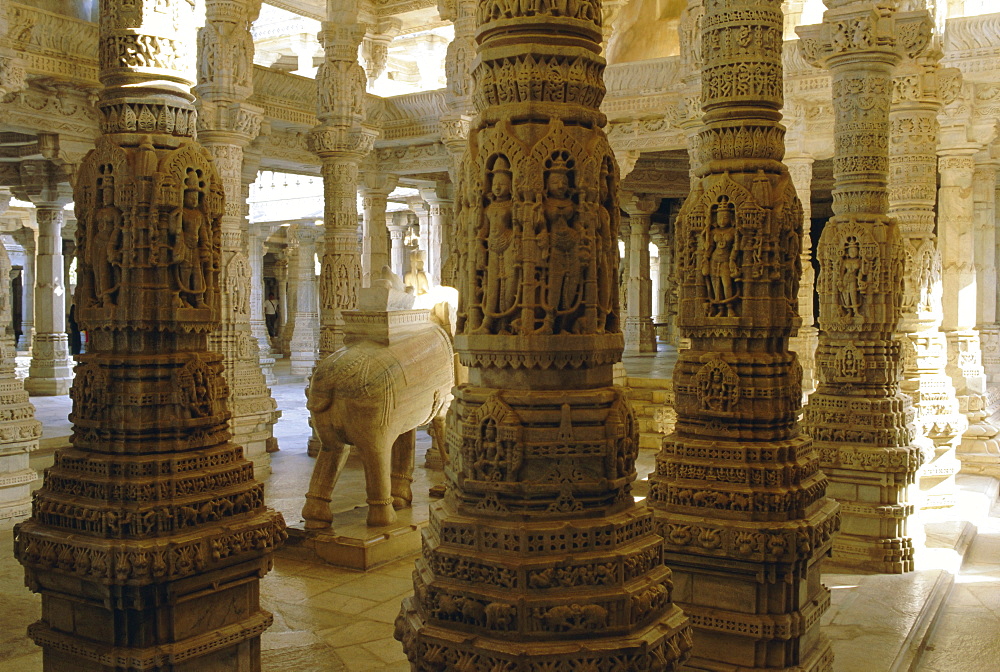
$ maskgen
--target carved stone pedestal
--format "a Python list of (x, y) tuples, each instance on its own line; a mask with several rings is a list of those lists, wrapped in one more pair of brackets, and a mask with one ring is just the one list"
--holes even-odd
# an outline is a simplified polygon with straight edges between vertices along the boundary
[(307, 561), (323, 563), (342, 568), (364, 571), (411, 555), (421, 549), (421, 530), (427, 526), (427, 520), (414, 522), (412, 509), (399, 510), (395, 524), (383, 527), (369, 527), (366, 522), (368, 507), (363, 506), (334, 515), (330, 529), (314, 531), (290, 527), (288, 541), (282, 554)]

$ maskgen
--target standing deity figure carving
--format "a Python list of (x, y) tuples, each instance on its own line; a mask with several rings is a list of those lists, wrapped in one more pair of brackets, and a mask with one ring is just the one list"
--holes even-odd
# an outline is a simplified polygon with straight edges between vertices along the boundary
[(574, 315), (583, 301), (581, 277), (590, 261), (590, 249), (577, 227), (577, 209), (570, 177), (575, 162), (564, 152), (559, 152), (546, 162), (544, 206), (545, 228), (540, 236), (541, 241), (539, 245), (542, 258), (549, 257), (549, 270), (543, 323), (539, 332), (546, 335), (557, 332), (578, 333), (579, 329), (574, 320)]
[(205, 184), (200, 175), (192, 171), (185, 179), (182, 205), (172, 214), (170, 232), (173, 236), (172, 258), (179, 290), (178, 302), (182, 303), (186, 302), (196, 308), (205, 307), (205, 298), (206, 286), (211, 270), (211, 254), (212, 242), (207, 219), (201, 209)]
[(98, 185), (100, 206), (94, 214), (94, 233), (85, 252), (92, 269), (95, 299), (98, 305), (103, 306), (113, 304), (118, 285), (122, 259), (122, 230), (123, 220), (121, 210), (114, 205), (115, 199), (114, 177), (110, 172), (110, 166), (106, 166), (107, 173), (103, 174)]
[(480, 238), (486, 245), (480, 245), (478, 257), (480, 261), (485, 255), (488, 283), (483, 296), (483, 321), (479, 333), (489, 333), (496, 321), (509, 321), (518, 307), (518, 293), (521, 274), (521, 226), (514, 221), (511, 187), (511, 172), (508, 160), (502, 155), (495, 158), (490, 176), (488, 202), (483, 211), (483, 229)]
[(739, 315), (738, 305), (739, 297), (738, 285), (741, 273), (738, 239), (738, 231), (734, 224), (734, 217), (732, 205), (724, 195), (713, 209), (713, 220), (705, 232), (702, 272), (706, 280), (710, 316), (734, 317)]
[(845, 241), (840, 263), (837, 283), (842, 310), (845, 317), (860, 317), (864, 290), (868, 287), (866, 263), (861, 257), (859, 244), (856, 238), (852, 236)]

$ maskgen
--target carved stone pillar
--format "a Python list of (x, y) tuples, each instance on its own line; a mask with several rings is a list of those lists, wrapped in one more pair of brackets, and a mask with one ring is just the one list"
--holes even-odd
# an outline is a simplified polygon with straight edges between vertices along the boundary
[(38, 229), (38, 241), (36, 261), (35, 312), (35, 332), (33, 337), (32, 356), (28, 375), (24, 383), (25, 388), (31, 395), (63, 395), (68, 393), (74, 376), (66, 329), (66, 292), (62, 248), (62, 226), (64, 218), (63, 207), (69, 202), (69, 198), (50, 201), (46, 200), (35, 200)]
[(997, 320), (997, 308), (998, 290), (997, 285), (996, 232), (997, 228), (996, 207), (996, 194), (998, 163), (987, 151), (978, 155), (973, 180), (975, 259), (978, 295), (977, 318), (977, 330), (980, 335), (984, 370), (989, 388), (997, 387), (1000, 382), (1000, 325)]
[(289, 356), (290, 352), (289, 346), (294, 326), (292, 319), (294, 312), (293, 308), (296, 304), (296, 297), (292, 287), (289, 282), (289, 268), (295, 266), (294, 255), (298, 251), (292, 247), (289, 235), (287, 244), (280, 257), (275, 264), (275, 270), (279, 291), (279, 308), (281, 312), (281, 327), (278, 340), (279, 349), (284, 355)]
[(406, 251), (404, 243), (404, 238), (407, 228), (405, 223), (401, 224), (397, 223), (397, 217), (391, 215), (387, 215), (387, 228), (389, 232), (390, 244), (390, 266), (395, 274), (402, 278), (404, 275), (404, 263), (406, 255)]
[(368, 170), (363, 174), (363, 184), (360, 188), (364, 218), (363, 223), (362, 264), (363, 282), (366, 287), (370, 284), (371, 275), (379, 273), (383, 266), (389, 265), (389, 250), (388, 231), (386, 227), (387, 196), (395, 189), (398, 179), (397, 175)]
[[(469, 384), (459, 385), (447, 419), (448, 483), (446, 499), (433, 505), (414, 579), (415, 596), (404, 601), (395, 629), (414, 670), (677, 670), (687, 656), (690, 626), (671, 600), (670, 570), (661, 563), (661, 540), (654, 532), (651, 512), (635, 505), (630, 491), (638, 445), (637, 423), (621, 389), (612, 386), (612, 368), (623, 348), (615, 288), (618, 254), (618, 170), (602, 129), (607, 119), (598, 111), (603, 94), (600, 19), (580, 3), (574, 15), (554, 15), (559, 9), (536, 8), (531, 16), (494, 17), (483, 2), (478, 18), (476, 98), (479, 111), (461, 171), (455, 231), (460, 303), (456, 348), (469, 371)], [(544, 86), (517, 87), (510, 59), (516, 53), (524, 77)], [(576, 79), (558, 80), (555, 72), (578, 72)]]
[(450, 248), (453, 243), (451, 231), (452, 227), (451, 219), (454, 203), (450, 196), (449, 184), (440, 183), (433, 189), (421, 189), (421, 196), (427, 205), (428, 213), (427, 223), (428, 227), (428, 257), (426, 269), (430, 283), (432, 287), (442, 284), (442, 267), (443, 251)]
[(267, 384), (272, 385), (277, 382), (273, 370), (275, 361), (271, 353), (271, 343), (264, 314), (263, 303), (267, 298), (264, 288), (263, 271), (264, 243), (273, 230), (271, 226), (251, 223), (249, 228), (248, 239), (251, 292), (250, 315), (251, 334), (257, 342), (259, 362)]
[(869, 1), (828, 0), (823, 24), (798, 28), (807, 58), (832, 71), (835, 118), (833, 217), (825, 227), (818, 246), (821, 335), (816, 355), (817, 389), (810, 397), (804, 421), (820, 452), (822, 469), (830, 480), (829, 493), (843, 504), (843, 525), (833, 545), (833, 556), (838, 562), (879, 572), (898, 573), (913, 570), (913, 548), (908, 521), (914, 510), (910, 493), (921, 458), (914, 441), (912, 399), (900, 390), (900, 343), (893, 338), (901, 315), (905, 247), (897, 222), (887, 216), (889, 114), (893, 69), (904, 55), (915, 55), (928, 43), (931, 27), (925, 15), (905, 14), (897, 17), (892, 9)]
[(252, 91), (252, 64), (253, 44), (249, 29), (259, 10), (259, 3), (242, 0), (205, 0), (206, 20), (198, 35), (198, 83), (194, 90), (197, 95), (199, 141), (211, 153), (225, 192), (227, 207), (221, 221), (221, 263), (219, 280), (223, 288), (221, 321), (218, 329), (209, 336), (209, 348), (223, 355), (224, 372), (230, 389), (230, 426), (234, 443), (243, 447), (246, 456), (253, 461), (257, 475), (264, 479), (270, 472), (270, 456), (276, 445), (272, 427), (280, 416), (260, 364), (259, 346), (251, 331), (250, 316), (253, 299), (248, 243), (248, 226), (244, 205), (247, 194), (243, 187), (243, 167), (244, 149), (259, 134), (262, 114), (261, 109), (245, 104)]
[(938, 65), (940, 53), (933, 47), (927, 53), (906, 61), (897, 68), (893, 83), (893, 98), (890, 110), (888, 214), (897, 221), (904, 246), (902, 317), (899, 327), (903, 367), (900, 388), (913, 398), (916, 415), (916, 443), (925, 457), (917, 475), (922, 507), (951, 506), (956, 496), (955, 476), (959, 467), (954, 453), (968, 422), (960, 412), (954, 386), (945, 371), (947, 347), (942, 333), (941, 262), (934, 222), (937, 176), (938, 114), (941, 108), (942, 78), (957, 75), (955, 70), (941, 71)]
[(14, 238), (24, 249), (24, 268), (21, 274), (21, 334), (17, 340), (17, 352), (28, 352), (31, 348), (31, 342), (35, 335), (35, 231), (23, 226), (20, 231), (14, 232)]
[(290, 281), (295, 284), (295, 301), (294, 312), (289, 321), (294, 325), (289, 347), (291, 372), (295, 376), (309, 376), (317, 360), (318, 350), (318, 335), (319, 317), (317, 313), (317, 288), (315, 268), (316, 242), (322, 230), (314, 224), (299, 222), (289, 228), (290, 246), (294, 245), (297, 250), (289, 270)]
[(651, 215), (658, 208), (660, 199), (651, 195), (623, 192), (621, 200), (621, 207), (629, 216), (629, 236), (626, 241), (629, 263), (627, 272), (626, 291), (629, 311), (625, 319), (624, 327), (625, 353), (656, 352), (656, 337), (652, 319), (652, 286), (649, 251)]
[(343, 345), (343, 311), (357, 308), (357, 292), (362, 282), (361, 262), (357, 240), (357, 205), (359, 165), (372, 149), (377, 130), (364, 124), (366, 73), (357, 60), (358, 49), (366, 29), (358, 22), (357, 3), (353, 0), (327, 0), (327, 14), (320, 36), (326, 54), (317, 76), (317, 114), (319, 122), (309, 136), (310, 149), (320, 157), (324, 188), (324, 252), (322, 260), (320, 291), (320, 356), (325, 357)]
[(251, 335), (257, 342), (259, 363), (267, 385), (272, 385), (277, 382), (273, 369), (275, 361), (263, 309), (263, 303), (266, 298), (263, 279), (263, 257), (265, 253), (264, 247), (267, 237), (274, 232), (274, 225), (263, 228), (250, 222), (250, 210), (249, 197), (251, 185), (256, 181), (262, 155), (260, 139), (270, 132), (269, 126), (265, 125), (255, 141), (243, 151), (242, 184), (242, 196), (241, 201), (244, 219), (248, 224), (248, 258), (250, 269), (250, 325)]
[(668, 225), (662, 225), (654, 230), (651, 234), (651, 240), (658, 250), (658, 272), (659, 282), (657, 294), (655, 298), (655, 316), (654, 323), (661, 325), (656, 328), (656, 335), (665, 342), (676, 346), (676, 342), (671, 342), (672, 335), (670, 325), (673, 318), (670, 313), (671, 307), (670, 296), (674, 289), (674, 281), (672, 277), (673, 263), (673, 242)]
[[(0, 423), (0, 530), (9, 530), (15, 523), (29, 515), (31, 511), (31, 485), (38, 475), (29, 465), (30, 453), (37, 449), (42, 430), (41, 423), (35, 419), (35, 410), (22, 383), (15, 375), (15, 349), (13, 339), (11, 307), (11, 264), (5, 248), (0, 243), (0, 414), (4, 418)], [(4, 191), (0, 196), (0, 215), (9, 207), (10, 194)]]
[[(702, 77), (703, 126), (694, 163), (698, 180), (677, 217), (674, 239), (679, 302), (678, 326), (691, 347), (680, 351), (673, 375), (677, 419), (674, 432), (666, 437), (650, 481), (648, 501), (656, 513), (665, 542), (664, 563), (675, 571), (678, 604), (691, 616), (695, 631), (692, 669), (830, 670), (833, 656), (829, 643), (819, 632), (819, 618), (829, 605), (829, 594), (819, 581), (819, 563), (827, 554), (839, 522), (836, 504), (825, 496), (826, 484), (811, 439), (802, 432), (797, 419), (801, 401), (801, 369), (787, 342), (800, 322), (796, 311), (803, 215), (792, 180), (782, 162), (785, 129), (780, 125), (782, 102), (782, 18), (779, 0), (705, 0), (701, 32), (704, 58)], [(780, 636), (773, 628), (778, 621), (797, 624)], [(755, 142), (731, 141), (741, 137), (760, 138)]]
[(799, 363), (803, 370), (802, 381), (803, 393), (807, 395), (812, 393), (816, 388), (815, 357), (819, 332), (815, 325), (814, 310), (815, 275), (812, 262), (810, 230), (811, 226), (811, 191), (813, 158), (809, 156), (785, 157), (785, 162), (794, 185), (803, 211), (803, 230), (800, 260), (801, 275), (797, 300), (798, 310), (801, 322), (796, 334), (789, 340), (789, 349), (797, 354)]
[(975, 473), (996, 473), (1000, 468), (1000, 428), (991, 419), (995, 404), (988, 393), (986, 374), (982, 362), (981, 338), (976, 328), (978, 321), (978, 280), (975, 263), (977, 256), (974, 223), (975, 205), (973, 188), (975, 168), (974, 154), (979, 150), (978, 144), (957, 142), (956, 138), (966, 138), (968, 132), (962, 128), (949, 128), (938, 152), (939, 189), (938, 194), (938, 223), (943, 269), (943, 322), (941, 328), (947, 341), (947, 372), (955, 386), (961, 409), (968, 419), (969, 424), (958, 450), (963, 470)]
[(222, 371), (222, 355), (207, 349), (207, 336), (218, 327), (221, 309), (219, 276), (225, 189), (208, 153), (193, 139), (195, 119), (191, 86), (194, 41), (193, 6), (185, 2), (107, 0), (100, 5), (100, 80), (105, 84), (98, 100), (102, 134), (80, 166), (74, 185), (79, 261), (76, 296), (77, 320), (91, 337), (89, 352), (80, 356), (72, 390), (73, 447), (58, 451), (34, 500), (32, 518), (15, 528), (15, 553), (26, 571), (26, 585), (42, 595), (41, 619), (28, 628), (30, 636), (44, 649), (43, 670), (111, 672), (125, 668), (259, 671), (261, 633), (273, 620), (259, 605), (259, 579), (271, 568), (271, 551), (285, 536), (282, 517), (264, 507), (263, 489), (239, 446), (229, 441), (228, 387)]

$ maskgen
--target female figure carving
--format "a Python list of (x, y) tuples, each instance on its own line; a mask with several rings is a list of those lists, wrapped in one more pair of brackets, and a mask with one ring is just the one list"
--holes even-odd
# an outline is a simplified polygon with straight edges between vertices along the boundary
[(560, 331), (571, 331), (574, 324), (570, 316), (582, 303), (582, 286), (581, 269), (589, 262), (591, 251), (577, 227), (577, 211), (569, 174), (573, 166), (573, 160), (567, 160), (564, 152), (549, 161), (549, 169), (544, 177), (546, 190), (543, 209), (546, 226), (540, 237), (540, 245), (543, 259), (547, 256), (549, 260), (549, 274), (546, 292), (544, 321), (540, 332), (546, 334), (555, 333), (557, 317), (565, 318), (560, 325)]
[(89, 262), (94, 276), (94, 291), (97, 305), (103, 306), (112, 304), (111, 294), (117, 290), (116, 266), (121, 267), (121, 244), (123, 217), (121, 212), (114, 204), (114, 178), (106, 173), (99, 181), (100, 205), (94, 215), (94, 228), (88, 249)]
[(855, 317), (860, 316), (861, 300), (861, 292), (867, 285), (864, 260), (860, 257), (860, 248), (856, 237), (851, 236), (846, 239), (840, 265), (840, 271), (837, 281), (841, 305), (845, 317)]
[[(484, 250), (486, 258), (486, 285), (483, 300), (484, 321), (478, 331), (489, 334), (497, 321), (509, 317), (516, 311), (520, 276), (520, 226), (513, 220), (512, 179), (509, 161), (503, 156), (497, 156), (489, 178), (490, 187), (489, 202), (484, 211), (484, 219), (479, 238), (485, 238), (486, 244)], [(481, 260), (478, 267), (483, 268)]]
[(204, 298), (206, 285), (206, 274), (203, 264), (211, 264), (211, 241), (208, 219), (200, 208), (203, 195), (201, 189), (202, 183), (198, 178), (197, 174), (192, 172), (185, 181), (182, 207), (174, 212), (171, 230), (175, 238), (172, 249), (179, 290), (179, 300), (186, 300), (195, 308), (205, 308)]
[(713, 217), (705, 231), (702, 272), (705, 279), (709, 304), (709, 316), (717, 316), (732, 317), (737, 316), (736, 303), (739, 297), (737, 287), (737, 283), (740, 277), (739, 254), (737, 241), (738, 233), (734, 225), (732, 205), (726, 196), (722, 196), (713, 210)]

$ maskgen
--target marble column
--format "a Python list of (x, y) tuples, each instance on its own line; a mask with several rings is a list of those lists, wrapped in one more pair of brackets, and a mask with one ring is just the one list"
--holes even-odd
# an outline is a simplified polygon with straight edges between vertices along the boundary
[(833, 559), (846, 565), (876, 572), (897, 573), (913, 570), (913, 547), (909, 520), (914, 510), (911, 491), (922, 456), (914, 443), (914, 412), (911, 398), (900, 390), (901, 346), (894, 337), (901, 315), (905, 242), (895, 220), (888, 217), (889, 119), (893, 70), (901, 58), (922, 51), (931, 33), (926, 14), (896, 14), (892, 9), (875, 11), (875, 3), (867, 0), (828, 0), (823, 24), (798, 28), (804, 51), (814, 63), (831, 70), (835, 126), (833, 213), (818, 243), (821, 334), (816, 354), (817, 388), (810, 398), (803, 418), (821, 456), (821, 466), (830, 481), (829, 494), (842, 503), (842, 525), (833, 547)]
[[(31, 513), (31, 485), (39, 475), (29, 465), (30, 454), (37, 449), (42, 430), (41, 423), (35, 419), (35, 410), (21, 381), (15, 376), (15, 354), (11, 308), (11, 264), (6, 249), (0, 243), (0, 415), (3, 419), (0, 423), (0, 530), (7, 530)], [(0, 215), (9, 207), (10, 196), (9, 192), (0, 192)]]
[(381, 173), (373, 169), (364, 171), (363, 182), (359, 190), (362, 198), (363, 216), (362, 272), (364, 285), (369, 287), (372, 275), (378, 274), (383, 266), (390, 265), (388, 231), (386, 227), (386, 212), (388, 195), (394, 190), (398, 181), (398, 176), (388, 173)]
[(809, 156), (786, 156), (784, 160), (796, 190), (803, 213), (803, 231), (800, 261), (801, 272), (797, 303), (801, 323), (796, 334), (789, 340), (789, 349), (797, 354), (799, 363), (803, 370), (802, 383), (804, 395), (812, 394), (816, 386), (815, 357), (819, 332), (815, 325), (814, 310), (815, 275), (812, 263), (812, 247), (810, 235), (811, 223), (811, 194), (813, 158)]
[(407, 228), (405, 221), (405, 214), (402, 220), (405, 223), (396, 223), (401, 219), (394, 215), (387, 215), (386, 224), (389, 233), (390, 243), (390, 266), (393, 272), (402, 279), (405, 273), (404, 264), (406, 256), (406, 251), (404, 243), (404, 238)]
[[(635, 504), (630, 491), (638, 445), (637, 422), (621, 388), (612, 387), (612, 369), (623, 347), (615, 288), (619, 210), (617, 165), (602, 129), (606, 122), (598, 107), (603, 96), (600, 15), (583, 11), (566, 17), (554, 8), (496, 18), (486, 10), (478, 14), (476, 99), (482, 102), (463, 163), (455, 230), (460, 303), (456, 348), (469, 371), (469, 383), (457, 386), (447, 421), (447, 496), (432, 507), (414, 577), (415, 596), (405, 599), (395, 629), (413, 670), (677, 670), (690, 647), (688, 621), (672, 603), (671, 571), (661, 563), (661, 540), (654, 532), (651, 512)], [(511, 46), (515, 44), (527, 79), (545, 86), (519, 88), (509, 81)], [(575, 86), (561, 86), (554, 75), (571, 65), (581, 73)]]
[(68, 393), (74, 376), (72, 359), (70, 355), (66, 327), (66, 292), (62, 248), (62, 226), (64, 218), (63, 206), (70, 202), (68, 198), (53, 200), (35, 200), (38, 229), (38, 240), (36, 261), (35, 310), (35, 332), (33, 337), (32, 356), (28, 376), (25, 380), (25, 389), (32, 395), (64, 395)]
[(259, 363), (267, 384), (272, 385), (277, 382), (273, 369), (275, 361), (272, 355), (272, 349), (262, 303), (267, 299), (263, 278), (263, 259), (265, 252), (265, 240), (274, 232), (271, 224), (250, 223), (249, 227), (248, 238), (251, 291), (250, 316), (251, 335), (257, 341)]
[(267, 385), (274, 385), (277, 381), (274, 371), (275, 361), (263, 311), (263, 303), (266, 298), (263, 277), (263, 261), (266, 240), (274, 231), (276, 227), (273, 223), (264, 228), (250, 221), (250, 207), (249, 198), (251, 185), (256, 181), (262, 156), (261, 140), (266, 130), (269, 134), (269, 126), (262, 126), (262, 131), (254, 142), (244, 149), (241, 181), (242, 187), (242, 196), (241, 201), (244, 219), (247, 223), (247, 254), (250, 270), (250, 314), (249, 319), (251, 336), (257, 343), (259, 364)]
[(257, 476), (265, 479), (270, 473), (270, 453), (277, 447), (272, 428), (280, 415), (260, 365), (259, 346), (250, 329), (250, 313), (253, 300), (248, 244), (248, 224), (244, 204), (248, 195), (243, 188), (244, 149), (258, 136), (263, 115), (261, 109), (245, 103), (253, 92), (252, 67), (253, 42), (249, 31), (261, 5), (245, 0), (205, 0), (206, 20), (198, 35), (198, 84), (193, 88), (197, 97), (199, 142), (210, 152), (222, 182), (228, 207), (221, 220), (221, 264), (219, 279), (223, 287), (221, 320), (218, 329), (209, 336), (209, 348), (223, 355), (224, 374), (230, 389), (230, 426), (234, 443), (243, 447), (246, 456), (253, 461)]
[(274, 266), (278, 289), (278, 295), (280, 318), (278, 337), (275, 341), (279, 351), (285, 355), (289, 355), (288, 345), (290, 338), (290, 305), (295, 299), (288, 286), (288, 271), (290, 264), (287, 247), (275, 262)]
[(428, 229), (428, 258), (426, 264), (426, 270), (431, 288), (442, 284), (442, 264), (444, 250), (450, 249), (451, 244), (452, 214), (454, 206), (448, 183), (439, 183), (432, 189), (421, 189), (421, 196), (427, 205), (428, 215), (427, 219)]
[(24, 249), (25, 262), (22, 273), (22, 309), (21, 332), (16, 345), (17, 350), (22, 353), (30, 350), (34, 334), (34, 324), (35, 254), (36, 250), (35, 233), (32, 229), (25, 227), (14, 233), (14, 238)]
[[(701, 32), (702, 42), (720, 47), (704, 50), (701, 103), (703, 114), (695, 176), (699, 178), (677, 217), (674, 238), (679, 301), (678, 326), (691, 347), (679, 352), (673, 375), (677, 418), (674, 432), (666, 437), (650, 481), (649, 501), (664, 537), (664, 563), (675, 571), (676, 598), (695, 626), (692, 669), (830, 670), (833, 650), (819, 629), (819, 619), (829, 605), (829, 593), (820, 583), (820, 561), (827, 555), (839, 523), (836, 504), (825, 496), (827, 480), (819, 470), (819, 456), (797, 420), (801, 401), (801, 368), (787, 344), (799, 321), (796, 311), (803, 213), (793, 183), (781, 159), (784, 149), (781, 3), (777, 0), (705, 0)], [(778, 622), (797, 624), (780, 635), (772, 627)], [(756, 142), (732, 141), (741, 137), (759, 138)]]
[(672, 340), (670, 323), (672, 322), (670, 296), (674, 288), (674, 281), (672, 276), (673, 264), (673, 241), (670, 233), (671, 229), (668, 224), (662, 224), (654, 229), (651, 233), (651, 241), (658, 249), (658, 286), (655, 298), (655, 314), (654, 323), (660, 325), (655, 328), (656, 335), (661, 341), (677, 346)]
[(980, 334), (983, 366), (989, 388), (996, 388), (1000, 382), (1000, 325), (997, 320), (997, 302), (998, 298), (996, 232), (997, 228), (996, 207), (996, 196), (998, 161), (990, 155), (988, 150), (977, 155), (973, 181), (975, 260), (977, 279), (977, 330)]
[(289, 321), (294, 325), (289, 345), (291, 373), (297, 376), (310, 376), (317, 360), (318, 350), (318, 335), (319, 317), (317, 313), (317, 288), (315, 268), (316, 246), (317, 238), (323, 232), (316, 224), (299, 222), (289, 228), (289, 245), (297, 247), (293, 265), (290, 264), (289, 273), (290, 280), (295, 286), (295, 301), (294, 312)]
[(651, 195), (622, 192), (621, 207), (629, 216), (629, 235), (625, 242), (629, 250), (626, 283), (627, 304), (629, 308), (624, 324), (625, 353), (633, 354), (656, 351), (656, 337), (652, 319), (652, 285), (649, 254), (651, 215), (658, 209), (660, 198)]
[(358, 3), (354, 0), (327, 0), (327, 16), (319, 36), (324, 49), (324, 59), (317, 76), (317, 116), (320, 123), (310, 131), (309, 148), (320, 157), (324, 188), (324, 253), (321, 261), (319, 356), (325, 357), (343, 346), (343, 311), (357, 308), (357, 293), (363, 278), (360, 253), (356, 237), (359, 164), (371, 152), (378, 129), (367, 124), (365, 95), (366, 75), (358, 60), (358, 50), (365, 33), (365, 25), (358, 21)]
[(16, 527), (13, 550), (25, 569), (25, 585), (41, 594), (41, 619), (30, 626), (29, 635), (43, 649), (42, 668), (45, 672), (72, 670), (111, 672), (125, 668), (259, 671), (261, 635), (273, 619), (259, 604), (259, 581), (272, 566), (272, 550), (286, 537), (282, 517), (264, 506), (264, 493), (240, 447), (230, 441), (228, 395), (221, 354), (208, 349), (207, 338), (220, 324), (221, 219), (225, 213), (225, 188), (208, 152), (197, 143), (188, 53), (175, 48), (195, 43), (194, 7), (184, 2), (164, 4), (151, 0), (108, 0), (100, 3), (101, 89), (97, 102), (102, 134), (80, 165), (74, 184), (80, 254), (76, 302), (79, 324), (92, 336), (88, 353), (80, 355), (72, 390), (72, 447), (59, 450), (33, 500), (32, 518)]
[(904, 247), (902, 313), (898, 337), (902, 347), (902, 368), (901, 389), (912, 398), (916, 415), (914, 443), (920, 448), (924, 459), (917, 476), (920, 507), (940, 507), (953, 505), (957, 493), (955, 479), (959, 464), (954, 454), (968, 423), (960, 412), (954, 386), (946, 372), (947, 346), (942, 332), (941, 258), (935, 233), (935, 212), (937, 175), (938, 117), (942, 104), (940, 93), (944, 79), (958, 74), (953, 70), (941, 70), (938, 64), (940, 53), (933, 46), (925, 53), (905, 61), (897, 68), (893, 82), (893, 103), (890, 109), (888, 215), (897, 220)]
[(1000, 428), (992, 419), (995, 403), (989, 392), (982, 357), (982, 345), (978, 329), (979, 288), (976, 265), (975, 206), (974, 193), (975, 155), (980, 149), (979, 144), (955, 141), (969, 136), (965, 127), (948, 128), (943, 135), (938, 157), (939, 186), (938, 195), (938, 229), (942, 256), (943, 320), (941, 327), (947, 342), (947, 371), (956, 389), (961, 410), (970, 422), (957, 451), (963, 470), (972, 473), (1000, 473)]

